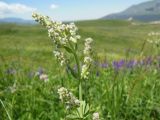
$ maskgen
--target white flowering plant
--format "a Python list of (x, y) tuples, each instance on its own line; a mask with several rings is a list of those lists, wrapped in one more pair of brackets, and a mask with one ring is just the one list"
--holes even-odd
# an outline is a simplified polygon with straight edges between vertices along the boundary
[(148, 37), (147, 42), (151, 44), (156, 51), (155, 52), (158, 56), (160, 53), (159, 54), (160, 50), (160, 32), (150, 32), (148, 35)]
[[(81, 36), (77, 33), (78, 29), (75, 25), (74, 23), (66, 24), (65, 24), (51, 20), (48, 16), (43, 16), (39, 14), (35, 13), (33, 13), (32, 17), (39, 23), (45, 27), (47, 28), (49, 37), (50, 37), (53, 42), (55, 46), (54, 54), (57, 60), (60, 64), (60, 66), (64, 66), (65, 67), (70, 71), (71, 75), (79, 81), (79, 87), (78, 85), (79, 91), (79, 99), (76, 98), (70, 91), (63, 87), (59, 88), (58, 91), (59, 97), (62, 102), (66, 105), (66, 109), (73, 112), (71, 112), (67, 115), (67, 119), (83, 119), (83, 120), (87, 119), (91, 112), (90, 111), (90, 107), (83, 98), (82, 82), (83, 82), (88, 79), (89, 79), (90, 68), (92, 64), (92, 49), (91, 45), (93, 40), (90, 38), (85, 39), (85, 45), (83, 53), (84, 59), (82, 62), (82, 67), (80, 66), (81, 62), (78, 56), (79, 52), (78, 47), (78, 42), (81, 38)], [(77, 65), (77, 71), (76, 71), (71, 67), (70, 62), (74, 60), (69, 59), (68, 55), (74, 56), (76, 67)], [(99, 118), (98, 112), (96, 115), (98, 117), (94, 117), (95, 115), (96, 114), (92, 115), (94, 120), (99, 120)]]

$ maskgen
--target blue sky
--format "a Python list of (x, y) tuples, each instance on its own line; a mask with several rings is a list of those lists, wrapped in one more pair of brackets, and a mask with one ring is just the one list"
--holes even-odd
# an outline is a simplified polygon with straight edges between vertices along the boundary
[(27, 19), (31, 19), (31, 14), (33, 11), (37, 11), (40, 13), (50, 16), (56, 20), (64, 20), (62, 21), (71, 20), (79, 20), (92, 19), (96, 19), (104, 16), (111, 13), (119, 12), (134, 4), (136, 4), (149, 0), (0, 0), (0, 18), (11, 17), (17, 17)]

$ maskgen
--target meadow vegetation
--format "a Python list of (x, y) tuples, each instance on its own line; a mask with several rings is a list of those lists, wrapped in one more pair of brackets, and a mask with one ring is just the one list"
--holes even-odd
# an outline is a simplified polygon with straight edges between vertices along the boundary
[[(159, 25), (147, 24), (137, 22), (136, 24), (130, 21), (108, 20), (94, 20), (92, 21), (81, 21), (75, 22), (76, 26), (79, 28), (77, 32), (81, 35), (81, 39), (77, 41), (79, 48), (77, 51), (77, 55), (82, 63), (78, 65), (83, 67), (83, 53), (85, 38), (91, 37), (93, 39), (92, 48), (93, 51), (92, 56), (93, 61), (89, 70), (89, 74), (88, 79), (83, 80), (81, 85), (82, 89), (82, 93), (83, 101), (79, 97), (79, 85), (81, 80), (80, 76), (75, 77), (71, 70), (78, 74), (77, 65), (74, 61), (74, 57), (70, 55), (72, 52), (67, 56), (70, 60), (70, 67), (66, 66), (60, 67), (59, 61), (57, 61), (53, 53), (53, 49), (57, 49), (49, 37), (46, 28), (39, 25), (28, 25), (6, 24), (0, 24), (0, 120), (55, 120), (76, 119), (71, 110), (66, 108), (59, 98), (59, 94), (62, 87), (67, 89), (63, 89), (66, 93), (74, 95), (73, 100), (78, 99), (80, 100), (80, 104), (85, 104), (86, 113), (85, 113), (82, 118), (80, 114), (78, 120), (138, 120), (160, 120), (160, 55), (160, 50), (159, 43), (155, 46), (147, 40), (150, 38), (155, 39), (147, 33), (153, 32), (160, 32), (160, 28)], [(100, 116), (96, 119), (93, 116)], [(160, 39), (159, 35), (156, 39)]]

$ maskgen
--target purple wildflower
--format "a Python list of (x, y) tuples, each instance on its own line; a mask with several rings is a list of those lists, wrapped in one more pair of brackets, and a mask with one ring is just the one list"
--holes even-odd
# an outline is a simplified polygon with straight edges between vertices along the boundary
[(100, 67), (101, 65), (101, 68), (107, 68), (109, 66), (108, 63), (104, 62), (106, 63), (101, 63)]
[(122, 68), (125, 64), (125, 60), (121, 60), (119, 61), (113, 61), (113, 68), (117, 71)]
[(128, 68), (132, 68), (136, 66), (137, 65), (137, 61), (135, 60), (131, 60), (127, 63), (126, 67)]
[(40, 67), (39, 67), (36, 73), (37, 76), (39, 76), (43, 74), (44, 74), (44, 69)]
[(149, 57), (148, 58), (144, 60), (146, 65), (151, 65), (152, 63), (152, 59), (153, 58)]

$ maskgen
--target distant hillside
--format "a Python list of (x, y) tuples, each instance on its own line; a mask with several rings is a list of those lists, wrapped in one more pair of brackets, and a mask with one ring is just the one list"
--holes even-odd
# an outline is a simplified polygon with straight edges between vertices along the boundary
[(24, 24), (34, 24), (36, 23), (32, 20), (27, 20), (19, 18), (1, 18), (0, 21), (0, 23), (11, 23)]
[(146, 2), (136, 5), (134, 5), (123, 11), (119, 13), (111, 14), (104, 17), (101, 19), (125, 19), (132, 20), (147, 21), (159, 21), (160, 19), (160, 0), (153, 0), (151, 1)]

